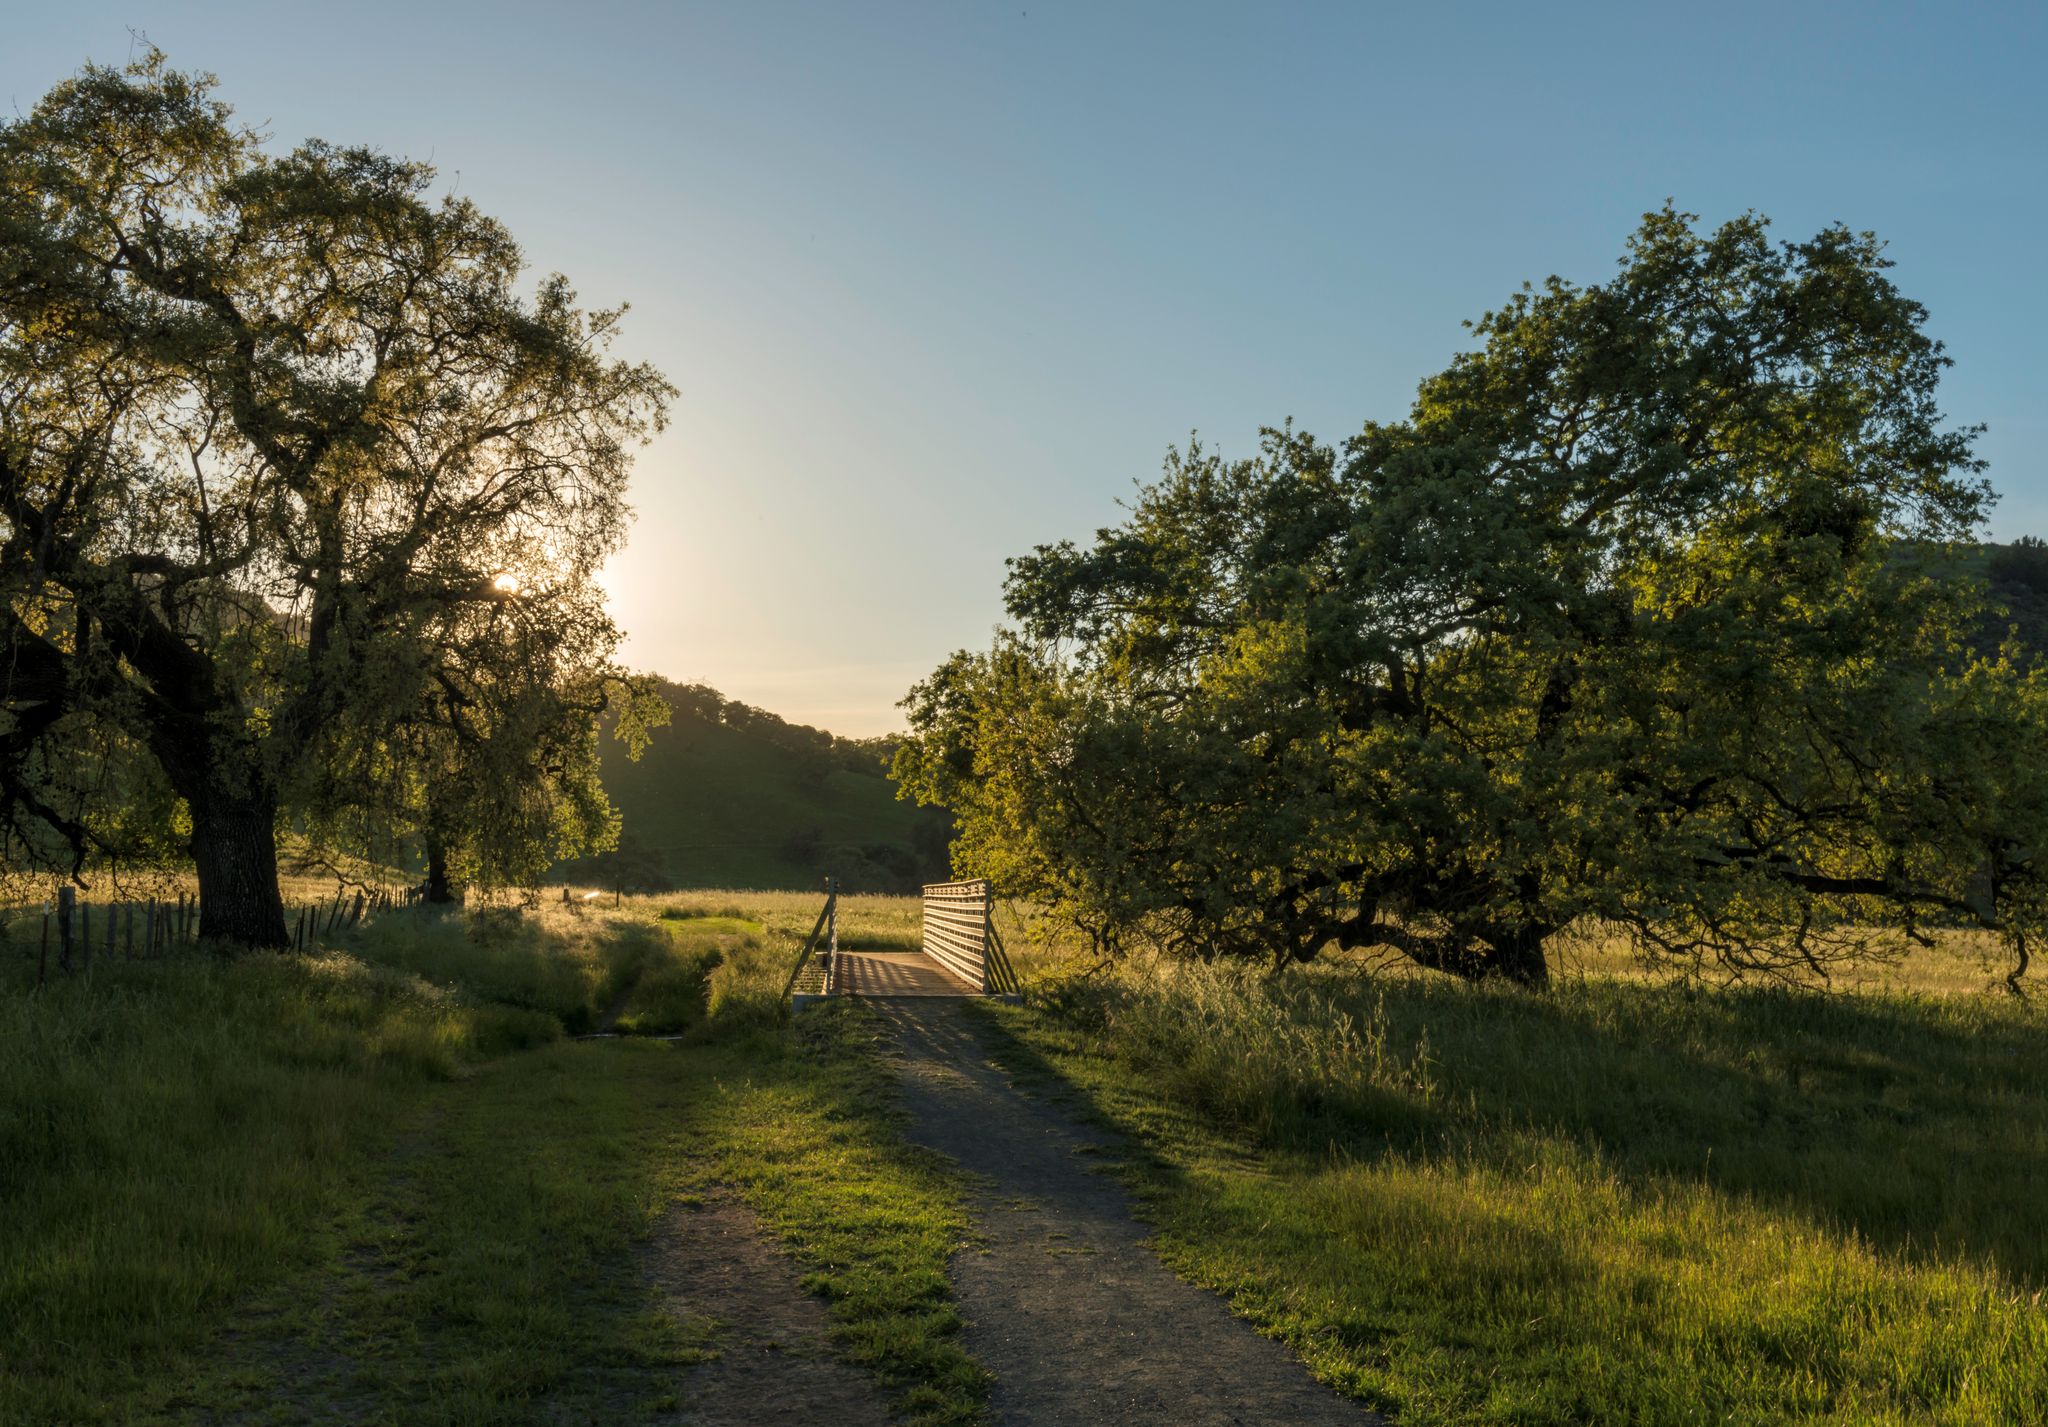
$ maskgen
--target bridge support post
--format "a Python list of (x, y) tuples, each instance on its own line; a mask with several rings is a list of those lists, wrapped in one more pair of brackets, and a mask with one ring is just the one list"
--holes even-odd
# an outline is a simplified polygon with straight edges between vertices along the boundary
[(836, 994), (839, 969), (837, 934), (837, 895), (836, 878), (828, 876), (826, 880), (827, 888), (827, 907), (826, 994)]

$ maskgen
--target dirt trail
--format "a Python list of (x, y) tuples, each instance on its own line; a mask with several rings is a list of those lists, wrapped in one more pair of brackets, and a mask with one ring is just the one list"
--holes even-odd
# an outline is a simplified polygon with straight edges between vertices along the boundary
[(867, 1374), (833, 1358), (828, 1343), (829, 1320), (823, 1304), (800, 1288), (795, 1267), (771, 1247), (750, 1211), (735, 1203), (715, 1201), (698, 1208), (678, 1206), (670, 1211), (645, 1256), (645, 1266), (672, 1316), (685, 1323), (715, 1320), (709, 1344), (716, 1356), (689, 1369), (678, 1385), (682, 1409), (657, 1420), (675, 1427), (753, 1427), (810, 1420), (848, 1427), (883, 1427), (890, 1419), (885, 1399)]
[(1315, 1382), (1292, 1352), (1233, 1317), (1221, 1299), (1172, 1275), (1150, 1250), (1118, 1183), (1089, 1169), (1091, 1154), (1115, 1147), (1104, 1135), (1084, 1129), (1051, 1105), (1017, 1091), (990, 1062), (970, 1010), (960, 1001), (902, 999), (873, 1003), (896, 1033), (911, 1139), (952, 1157), (985, 1181), (972, 1210), (981, 1243), (956, 1255), (953, 1264), (955, 1298), (969, 1324), (964, 1345), (996, 1375), (992, 1417), (1006, 1427), (1046, 1424), (1171, 1424), (1176, 1427), (1219, 1427), (1223, 1424), (1358, 1424), (1384, 1421)]

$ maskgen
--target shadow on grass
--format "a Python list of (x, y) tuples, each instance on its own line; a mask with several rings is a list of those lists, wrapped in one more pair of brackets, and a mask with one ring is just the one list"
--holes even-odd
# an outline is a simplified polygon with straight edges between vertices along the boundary
[[(456, 990), (475, 1000), (553, 1014), (569, 1034), (592, 1030), (604, 1005), (602, 981), (607, 957), (569, 955), (560, 939), (533, 921), (515, 917), (482, 915), (468, 916), (410, 912), (372, 922), (341, 937), (337, 943), (369, 962), (416, 975), (433, 984)], [(603, 940), (618, 946), (637, 938), (607, 927)]]
[[(1696, 992), (1612, 987), (1548, 996), (1505, 995), (1487, 998), (1486, 1013), (1451, 1027), (1425, 1000), (1406, 1015), (1390, 1006), (1390, 1017), (1425, 1025), (1450, 1093), (1436, 1101), (1429, 1138), (1439, 1142), (1535, 1126), (1588, 1146), (1623, 1179), (1645, 1188), (1656, 1180), (1685, 1179), (1784, 1208), (1919, 1262), (1967, 1255), (2030, 1287), (2048, 1283), (2048, 1203), (2038, 1189), (2048, 1178), (2048, 1048), (2039, 1019), (1999, 1014), (2003, 1007), (1769, 991)], [(1358, 1126), (1345, 1140), (1371, 1142)]]
[[(1304, 1156), (1486, 1159), (1522, 1152), (1532, 1134), (1577, 1144), (1625, 1183), (1646, 1191), (1676, 1180), (1779, 1207), (1921, 1263), (1968, 1257), (2031, 1289), (2048, 1280), (2048, 1057), (2048, 1017), (1998, 1001), (1835, 996), (1780, 990), (1695, 991), (1608, 983), (1565, 984), (1544, 995), (1423, 981), (1360, 983), (1288, 999), (1281, 1017), (1304, 1043), (1282, 1053), (1255, 1036), (1226, 1035), (1228, 1010), (1205, 1016), (1163, 1004), (1174, 993), (1124, 982), (1072, 986), (1046, 1004), (1052, 1022), (1129, 1060), (1165, 1092), (1163, 1108), (1187, 1112), (1176, 1134), (1204, 1133)], [(1336, 1075), (1312, 1053), (1319, 1029), (1341, 1016), (1374, 1028), (1389, 1061), (1414, 1068), (1410, 1075)], [(1081, 1090), (1013, 1035), (1004, 1035), (1005, 1058), (1016, 1073)]]
[(1293, 1345), (1323, 1380), (1403, 1421), (1432, 1424), (1509, 1420), (1533, 1424), (1924, 1420), (1951, 1424), (2038, 1423), (2048, 1409), (2048, 1319), (2028, 1292), (2043, 1270), (2044, 1081), (2037, 1017), (2002, 1006), (1572, 985), (1546, 997), (1434, 983), (1272, 988), (1255, 978), (1188, 980), (1179, 999), (1128, 976), (1068, 986), (1027, 1011), (984, 1006), (987, 1051), (1020, 1083), (1124, 1134), (1127, 1175), (1171, 1267), (1229, 1297), (1236, 1312)]
[(678, 1059), (664, 1045), (628, 1041), (557, 1046), (500, 1063), (426, 1105), (339, 1225), (340, 1250), (319, 1271), (246, 1308), (204, 1397), (225, 1408), (209, 1421), (266, 1422), (281, 1404), (300, 1422), (535, 1423), (562, 1420), (639, 1420), (672, 1403), (676, 1374), (699, 1354), (690, 1326), (664, 1320), (636, 1269), (633, 1246), (680, 1182), (663, 1137), (644, 1132), (652, 1114), (683, 1109), (688, 1095)]

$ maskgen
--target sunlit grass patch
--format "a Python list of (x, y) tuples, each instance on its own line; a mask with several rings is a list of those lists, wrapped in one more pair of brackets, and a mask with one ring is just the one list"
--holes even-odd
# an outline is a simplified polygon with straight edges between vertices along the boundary
[(828, 1300), (843, 1351), (895, 1390), (904, 1421), (932, 1426), (976, 1421), (988, 1389), (988, 1374), (967, 1356), (957, 1337), (963, 1324), (952, 1305), (947, 1264), (968, 1230), (961, 1182), (941, 1158), (904, 1142), (898, 1132), (893, 1075), (879, 1059), (876, 1027), (866, 1010), (849, 1002), (808, 1013), (777, 1049), (723, 1062), (718, 1095), (707, 1102), (700, 1124), (714, 1157), (709, 1171), (749, 1200), (807, 1270), (805, 1285)]
[(734, 917), (715, 916), (680, 922), (660, 922), (649, 927), (653, 948), (633, 965), (631, 982), (622, 992), (614, 1028), (623, 1034), (674, 1035), (700, 1023), (708, 1010), (708, 980), (727, 958), (757, 949), (764, 929), (756, 922)]
[(1902, 1265), (1855, 1239), (1693, 1183), (1633, 1184), (1578, 1148), (1529, 1141), (1518, 1160), (1387, 1160), (1348, 1166), (1289, 1165), (1278, 1174), (1199, 1169), (1186, 1187), (1157, 1197), (1162, 1250), (1178, 1270), (1231, 1292), (1238, 1311), (1293, 1342), (1323, 1376), (1406, 1422), (1701, 1422), (1864, 1421), (2035, 1422), (2048, 1404), (2039, 1374), (2020, 1365), (2048, 1360), (2048, 1323), (2037, 1308), (1970, 1264)]

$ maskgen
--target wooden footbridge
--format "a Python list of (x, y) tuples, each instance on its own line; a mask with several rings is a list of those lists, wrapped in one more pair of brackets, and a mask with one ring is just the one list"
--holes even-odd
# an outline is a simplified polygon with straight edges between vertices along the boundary
[(993, 920), (993, 900), (989, 881), (977, 880), (925, 885), (919, 951), (886, 951), (840, 947), (837, 889), (829, 880), (825, 906), (798, 956), (785, 993), (800, 1010), (828, 996), (891, 997), (1014, 997), (1019, 984)]

